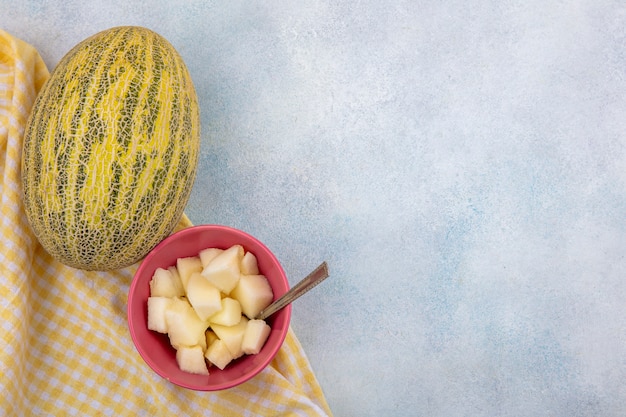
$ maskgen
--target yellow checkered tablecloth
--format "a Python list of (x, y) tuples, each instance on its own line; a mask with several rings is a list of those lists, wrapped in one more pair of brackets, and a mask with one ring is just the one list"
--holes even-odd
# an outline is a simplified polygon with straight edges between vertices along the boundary
[[(270, 366), (250, 381), (232, 389), (216, 392), (197, 392), (178, 387), (162, 379), (147, 366), (134, 348), (127, 326), (126, 315), (127, 293), (136, 265), (113, 272), (87, 272), (65, 266), (52, 259), (42, 248), (30, 230), (25, 217), (21, 195), (20, 160), (24, 127), (36, 94), (49, 75), (43, 60), (32, 46), (0, 30), (0, 171), (2, 175), (0, 186), (2, 201), (0, 223), (4, 245), (0, 253), (0, 309), (1, 313), (0, 366), (0, 415), (5, 416), (88, 415), (101, 416), (221, 415), (225, 416), (288, 415), (314, 416), (331, 414), (321, 389), (295, 334), (290, 330), (283, 347)], [(191, 225), (187, 218), (182, 219), (179, 228)]]

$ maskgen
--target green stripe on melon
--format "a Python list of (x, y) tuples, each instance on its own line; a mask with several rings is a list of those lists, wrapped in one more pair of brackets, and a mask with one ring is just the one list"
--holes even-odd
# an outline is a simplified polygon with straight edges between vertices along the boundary
[(35, 234), (45, 249), (58, 260), (73, 267), (90, 270), (105, 270), (121, 268), (135, 263), (172, 231), (181, 218), (195, 179), (198, 158), (200, 125), (197, 98), (190, 75), (179, 54), (164, 38), (147, 29), (138, 27), (117, 27), (94, 35), (74, 47), (59, 63), (37, 98), (26, 128), (22, 161), (22, 177), (26, 214)]

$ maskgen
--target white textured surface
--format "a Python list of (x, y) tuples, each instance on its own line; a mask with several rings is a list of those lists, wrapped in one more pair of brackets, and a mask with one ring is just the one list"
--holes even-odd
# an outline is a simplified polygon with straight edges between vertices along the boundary
[(620, 416), (626, 415), (626, 63), (626, 3), (611, 0), (519, 1), (282, 2), (126, 1), (0, 1), (0, 27), (36, 46), (51, 69), (73, 44), (100, 30), (125, 23), (147, 26), (167, 37), (185, 58), (199, 93), (203, 124), (203, 144), (199, 175), (187, 212), (194, 223), (220, 223), (242, 228), (263, 240), (281, 260), (293, 284), (324, 259), (328, 261), (332, 277), (294, 304), (293, 324), (336, 416), (422, 415), (427, 416)]

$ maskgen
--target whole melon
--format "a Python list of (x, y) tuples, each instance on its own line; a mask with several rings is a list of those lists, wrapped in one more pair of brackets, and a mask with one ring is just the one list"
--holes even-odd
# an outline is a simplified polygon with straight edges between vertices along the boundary
[(96, 34), (78, 44), (63, 57), (40, 92), (34, 105), (25, 130), (22, 159), (22, 180), (25, 210), (32, 229), (45, 250), (63, 264), (86, 270), (110, 270), (128, 266), (140, 260), (174, 229), (183, 214), (196, 176), (200, 138), (199, 107), (191, 77), (180, 55), (165, 38), (146, 28), (130, 26), (112, 28)]

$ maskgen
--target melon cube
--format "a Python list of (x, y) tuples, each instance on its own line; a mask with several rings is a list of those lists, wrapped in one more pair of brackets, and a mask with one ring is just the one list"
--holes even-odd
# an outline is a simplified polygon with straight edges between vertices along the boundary
[(176, 349), (185, 346), (189, 347), (201, 344), (205, 338), (205, 333), (208, 324), (200, 319), (191, 305), (186, 300), (179, 298), (173, 298), (170, 306), (165, 312), (165, 320), (171, 345)]
[(217, 339), (209, 346), (205, 354), (205, 357), (208, 361), (222, 370), (234, 359), (231, 353), (227, 347), (224, 341)]
[(183, 291), (184, 293), (184, 288), (181, 280), (180, 275), (176, 266), (174, 265), (167, 268), (170, 273), (172, 274), (172, 278), (174, 281), (178, 281), (179, 284), (180, 282), (180, 287), (183, 287)]
[(240, 357), (245, 353), (242, 349), (242, 343), (248, 320), (245, 316), (240, 316), (241, 320), (238, 324), (232, 326), (212, 325), (212, 329), (217, 337), (223, 341), (235, 360)]
[(189, 279), (194, 272), (201, 272), (203, 268), (200, 258), (197, 256), (188, 257), (178, 258), (176, 266), (182, 284), (185, 291), (187, 291), (187, 284)]
[(257, 259), (254, 254), (250, 252), (246, 252), (241, 261), (240, 266), (240, 270), (241, 274), (246, 275), (255, 275), (259, 274)]
[(147, 301), (148, 323), (148, 329), (162, 333), (167, 333), (167, 324), (165, 318), (165, 313), (172, 303), (172, 299), (168, 297), (154, 297), (150, 296)]
[(240, 262), (244, 255), (244, 248), (240, 245), (234, 245), (219, 254), (203, 269), (202, 274), (206, 279), (218, 288), (225, 294), (229, 294), (236, 286), (240, 276)]
[(271, 329), (269, 325), (263, 320), (254, 319), (248, 321), (245, 330), (242, 341), (241, 350), (246, 354), (258, 354), (269, 336)]
[(176, 355), (176, 359), (180, 369), (186, 372), (203, 375), (209, 375), (209, 371), (208, 371), (204, 356), (204, 352), (201, 346), (195, 346), (191, 347), (182, 347), (177, 350)]
[(221, 310), (216, 313), (210, 317), (208, 321), (209, 321), (212, 328), (215, 325), (232, 326), (240, 322), (242, 314), (240, 303), (236, 300), (230, 297), (226, 297), (221, 299)]
[(273, 301), (273, 291), (267, 279), (264, 275), (242, 275), (236, 287), (231, 293), (231, 297), (239, 301), (242, 311), (248, 318), (253, 319), (266, 307)]
[(222, 309), (221, 296), (220, 290), (218, 289), (204, 278), (199, 272), (196, 272), (191, 275), (187, 284), (187, 298), (194, 309), (199, 318), (204, 321)]
[(176, 297), (185, 295), (184, 289), (178, 276), (174, 276), (169, 269), (157, 268), (154, 273), (149, 285), (150, 285), (150, 295), (157, 297)]
[(198, 345), (199, 346), (201, 347), (203, 353), (207, 351), (206, 350), (208, 346), (207, 342), (206, 337), (207, 336), (203, 335), (198, 338), (200, 339)]
[(216, 336), (215, 332), (211, 329), (210, 328), (206, 330), (205, 335), (206, 345), (207, 347), (211, 345), (214, 341), (218, 339), (217, 334)]
[(199, 252), (199, 256), (201, 260), (204, 269), (217, 255), (218, 255), (224, 251), (223, 249), (219, 248), (206, 248)]

